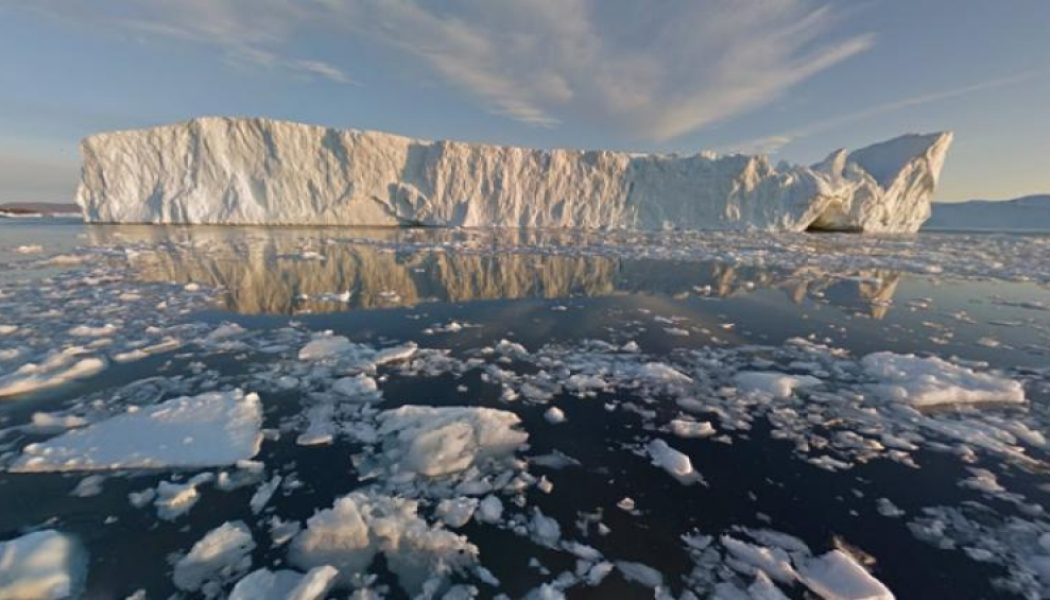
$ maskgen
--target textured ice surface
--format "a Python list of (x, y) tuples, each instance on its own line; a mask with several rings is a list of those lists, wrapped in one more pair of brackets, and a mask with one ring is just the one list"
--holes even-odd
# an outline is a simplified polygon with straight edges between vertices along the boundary
[(210, 531), (192, 547), (188, 553), (177, 561), (174, 568), (173, 581), (180, 590), (194, 592), (198, 591), (208, 597), (218, 596), (222, 584), (235, 578), (249, 569), (251, 565), (250, 552), (256, 547), (250, 531), (242, 521), (225, 523)]
[(662, 468), (680, 482), (687, 485), (703, 480), (700, 474), (694, 469), (689, 456), (671, 447), (664, 441), (660, 439), (655, 439), (648, 444), (646, 449), (654, 465)]
[(377, 132), (345, 131), (264, 119), (200, 118), (188, 122), (141, 130), (98, 134), (83, 140), (83, 174), (76, 198), (88, 222), (278, 224), (500, 226), (635, 229), (749, 229), (802, 231), (809, 227), (873, 231), (916, 231), (929, 214), (931, 197), (952, 138), (952, 134), (907, 135), (850, 153), (840, 149), (813, 167), (774, 165), (761, 156), (695, 154), (687, 157), (631, 154), (606, 151), (538, 150), (444, 141), (430, 142)]
[(331, 587), (338, 572), (335, 568), (327, 565), (314, 568), (305, 574), (289, 570), (271, 571), (265, 568), (254, 571), (240, 580), (234, 587), (229, 596), (229, 600), (322, 600)]
[(815, 594), (827, 600), (893, 600), (894, 596), (882, 583), (873, 577), (849, 555), (839, 550), (832, 550), (826, 554), (806, 560), (799, 569), (801, 579)]
[(0, 377), (0, 398), (26, 393), (57, 386), (73, 380), (90, 377), (104, 370), (107, 365), (105, 359), (91, 355), (88, 349), (76, 345), (51, 354), (41, 363), (26, 363), (12, 373)]
[(757, 393), (766, 394), (775, 399), (784, 399), (789, 398), (796, 388), (820, 385), (821, 381), (813, 376), (794, 376), (782, 373), (768, 372), (743, 372), (737, 374), (734, 380), (739, 390), (745, 393)]
[(379, 414), (379, 435), (383, 440), (383, 459), (389, 462), (392, 473), (400, 477), (411, 476), (439, 477), (460, 473), (473, 467), (482, 468), (512, 460), (514, 452), (527, 440), (528, 434), (516, 428), (521, 419), (512, 412), (476, 407), (442, 407), (404, 406)]
[(429, 524), (417, 514), (418, 505), (415, 501), (378, 494), (354, 492), (337, 500), (332, 508), (321, 510), (308, 520), (307, 527), (291, 542), (290, 559), (294, 565), (308, 569), (329, 564), (339, 570), (339, 581), (345, 584), (354, 582), (364, 573), (378, 554), (383, 554), (389, 569), (398, 576), (401, 587), (409, 594), (416, 595), (424, 589), (440, 589), (451, 574), (458, 572), (476, 563), (478, 550), (466, 537), (444, 530), (439, 524)]
[(136, 468), (201, 467), (228, 465), (254, 456), (260, 445), (261, 408), (258, 396), (237, 390), (229, 392), (208, 392), (196, 396), (175, 398), (153, 406), (136, 409), (84, 428), (71, 431), (46, 441), (29, 445), (23, 449), (23, 455), (11, 468), (17, 471), (68, 471)]
[(14, 539), (0, 542), (0, 598), (14, 600), (44, 600), (75, 597), (79, 596), (87, 568), (87, 554), (76, 540), (57, 531), (49, 529), (30, 533)]
[(983, 403), (1023, 403), (1025, 399), (1024, 390), (1020, 382), (985, 373), (977, 373), (967, 367), (950, 363), (938, 357), (923, 358), (912, 355), (902, 355), (889, 352), (880, 352), (865, 356), (861, 361), (867, 374), (880, 380), (876, 390), (889, 400), (906, 402), (918, 407), (927, 407), (950, 404)]

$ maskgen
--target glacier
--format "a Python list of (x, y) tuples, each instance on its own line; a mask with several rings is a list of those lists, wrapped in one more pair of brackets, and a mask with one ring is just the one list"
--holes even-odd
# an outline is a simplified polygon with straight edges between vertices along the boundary
[(916, 231), (929, 216), (931, 200), (953, 133), (908, 134), (852, 152), (837, 150), (812, 167), (770, 162), (769, 157), (703, 152), (690, 156), (642, 154), (609, 151), (545, 150), (450, 141), (426, 141), (380, 132), (336, 129), (261, 118), (204, 117), (177, 124), (91, 135), (82, 142), (83, 168), (76, 198), (86, 222), (267, 225), (428, 226), (556, 228), (637, 230), (713, 230), (804, 231), (808, 229), (889, 233)]

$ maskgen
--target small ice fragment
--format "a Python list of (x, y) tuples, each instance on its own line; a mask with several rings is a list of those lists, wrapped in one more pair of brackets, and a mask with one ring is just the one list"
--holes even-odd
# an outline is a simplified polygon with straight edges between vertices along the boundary
[(203, 538), (196, 542), (188, 553), (175, 563), (173, 580), (176, 587), (185, 591), (197, 591), (208, 585), (215, 586), (232, 579), (249, 569), (251, 565), (250, 552), (256, 547), (247, 525), (240, 521), (234, 521), (225, 523), (207, 533)]
[(700, 438), (712, 436), (717, 433), (711, 423), (706, 421), (699, 422), (682, 419), (674, 419), (669, 424), (671, 431), (675, 436), (683, 438)]
[(639, 562), (625, 561), (616, 561), (615, 565), (626, 580), (638, 583), (646, 587), (654, 589), (661, 588), (664, 584), (664, 578), (661, 572), (649, 566)]
[(684, 485), (688, 485), (702, 480), (700, 474), (695, 471), (690, 460), (687, 455), (671, 447), (661, 439), (654, 439), (646, 447), (653, 464), (662, 468)]
[(543, 417), (551, 424), (559, 424), (565, 422), (566, 418), (563, 411), (557, 407), (552, 406), (546, 410)]
[(740, 372), (733, 378), (738, 389), (743, 393), (759, 393), (766, 394), (775, 399), (789, 399), (796, 389), (816, 386), (822, 383), (820, 379), (806, 375), (791, 375), (775, 372)]
[(289, 570), (271, 571), (265, 568), (254, 571), (237, 582), (228, 598), (230, 600), (319, 600), (325, 596), (334, 583), (338, 573), (335, 568), (327, 565), (314, 568), (305, 574)]
[(270, 500), (282, 481), (281, 475), (274, 475), (271, 480), (260, 485), (249, 501), (250, 508), (253, 514), (259, 514), (262, 510)]
[(57, 531), (49, 529), (33, 532), (17, 538), (0, 542), (0, 598), (16, 600), (21, 599), (39, 599), (44, 600), (75, 597), (79, 597), (87, 572), (87, 553), (75, 539)]
[(800, 580), (814, 593), (827, 600), (893, 600), (894, 596), (888, 588), (875, 578), (849, 555), (839, 550), (833, 550), (823, 555), (807, 559), (799, 567)]
[(476, 520), (483, 523), (498, 523), (502, 517), (503, 509), (503, 505), (499, 498), (492, 495), (487, 495), (479, 504), (475, 516)]
[(74, 497), (89, 497), (99, 495), (102, 491), (102, 484), (106, 478), (101, 475), (95, 474), (82, 478), (71, 493)]
[(458, 528), (463, 526), (470, 521), (479, 505), (479, 501), (475, 498), (459, 497), (460, 498), (447, 499), (441, 500), (437, 506), (434, 514), (450, 527)]

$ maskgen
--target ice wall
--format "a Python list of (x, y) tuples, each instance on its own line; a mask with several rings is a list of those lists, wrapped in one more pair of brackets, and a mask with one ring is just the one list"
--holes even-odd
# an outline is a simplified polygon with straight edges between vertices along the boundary
[(915, 232), (930, 214), (930, 201), (952, 134), (907, 135), (851, 153), (839, 150), (812, 167), (771, 164), (765, 156), (697, 154), (692, 156), (642, 155), (605, 151), (541, 150), (446, 141), (431, 142), (378, 132), (342, 130), (265, 119), (208, 117), (149, 129), (98, 134), (82, 141), (83, 173), (76, 198), (87, 222), (229, 224), (492, 226), (609, 229), (747, 229), (800, 231), (809, 228), (879, 232)]

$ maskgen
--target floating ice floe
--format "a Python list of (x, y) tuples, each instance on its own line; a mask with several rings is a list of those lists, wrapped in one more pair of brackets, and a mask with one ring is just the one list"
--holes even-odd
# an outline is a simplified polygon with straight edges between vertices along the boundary
[(333, 584), (338, 572), (335, 568), (327, 565), (313, 568), (305, 574), (296, 571), (288, 570), (271, 571), (265, 568), (254, 571), (236, 583), (227, 600), (320, 600), (324, 598)]
[(648, 444), (646, 449), (654, 465), (661, 467), (681, 483), (687, 485), (703, 481), (702, 476), (695, 470), (689, 456), (671, 447), (664, 441), (660, 439), (655, 439)]
[(171, 521), (187, 513), (196, 505), (200, 498), (200, 494), (197, 488), (206, 483), (211, 483), (215, 478), (214, 474), (206, 472), (197, 475), (186, 482), (181, 484), (163, 481), (157, 485), (154, 503), (157, 509), (158, 518)]
[(528, 434), (518, 429), (520, 418), (511, 412), (479, 407), (446, 407), (404, 406), (378, 414), (378, 435), (383, 441), (382, 459), (386, 464), (390, 478), (410, 480), (418, 476), (433, 478), (461, 473), (472, 468), (476, 476), (493, 469), (504, 468), (515, 461), (514, 454), (528, 439)]
[(695, 593), (728, 598), (760, 598), (779, 599), (788, 597), (780, 587), (793, 588), (800, 583), (824, 600), (891, 600), (895, 597), (886, 586), (872, 575), (850, 554), (838, 548), (815, 557), (808, 546), (799, 539), (784, 533), (765, 529), (759, 530), (736, 527), (734, 533), (744, 534), (753, 541), (747, 541), (726, 533), (717, 538), (705, 535), (687, 534), (682, 536), (687, 552), (694, 562), (694, 569), (685, 579)]
[(887, 352), (879, 352), (865, 356), (862, 360), (863, 368), (868, 375), (880, 380), (875, 389), (888, 400), (905, 402), (917, 407), (928, 407), (952, 404), (989, 403), (1025, 403), (1024, 390), (1020, 382), (985, 373), (978, 373), (969, 368), (948, 362), (938, 357), (923, 358), (912, 355), (904, 355)]
[(79, 597), (87, 572), (88, 554), (74, 538), (54, 530), (48, 529), (27, 534), (17, 538), (0, 542), (0, 598), (15, 600), (44, 600)]
[(332, 508), (320, 511), (308, 520), (307, 527), (292, 542), (289, 553), (291, 563), (305, 570), (329, 564), (338, 570), (338, 582), (342, 585), (354, 584), (365, 574), (377, 555), (382, 553), (388, 567), (398, 578), (401, 587), (412, 597), (426, 591), (429, 596), (445, 588), (449, 577), (455, 573), (462, 573), (477, 563), (478, 549), (464, 537), (443, 529), (439, 524), (429, 524), (417, 514), (418, 505), (416, 501), (369, 492), (354, 492), (337, 500)]
[(734, 380), (739, 390), (744, 393), (757, 393), (766, 394), (776, 399), (787, 399), (796, 389), (817, 386), (822, 383), (820, 379), (808, 375), (796, 376), (773, 372), (742, 372), (736, 374)]
[(189, 592), (199, 592), (206, 597), (218, 597), (226, 583), (234, 580), (251, 568), (250, 553), (256, 545), (247, 526), (241, 520), (225, 523), (207, 533), (204, 537), (194, 544), (190, 551), (175, 563), (173, 581), (178, 589)]
[(257, 395), (234, 390), (229, 392), (208, 392), (192, 397), (180, 397), (147, 407), (133, 407), (127, 412), (39, 443), (28, 444), (23, 450), (23, 455), (12, 465), (11, 470), (25, 472), (208, 467), (228, 465), (253, 457), (258, 451), (262, 439), (260, 431), (262, 419), (261, 405)]
[(826, 600), (893, 600), (894, 596), (884, 584), (875, 578), (849, 555), (839, 550), (832, 550), (826, 554), (806, 560), (799, 566), (799, 575), (802, 582), (814, 593)]
[(10, 374), (0, 376), (0, 398), (42, 390), (58, 386), (74, 380), (87, 378), (104, 371), (108, 364), (105, 359), (92, 355), (88, 349), (76, 345), (51, 354), (41, 364), (31, 363), (25, 364)]
[(404, 360), (411, 357), (416, 351), (418, 347), (415, 343), (409, 343), (389, 348), (378, 350), (368, 345), (351, 343), (347, 337), (327, 334), (317, 336), (301, 348), (298, 355), (300, 360), (309, 361), (340, 361), (345, 368), (351, 369), (364, 370), (389, 363)]

